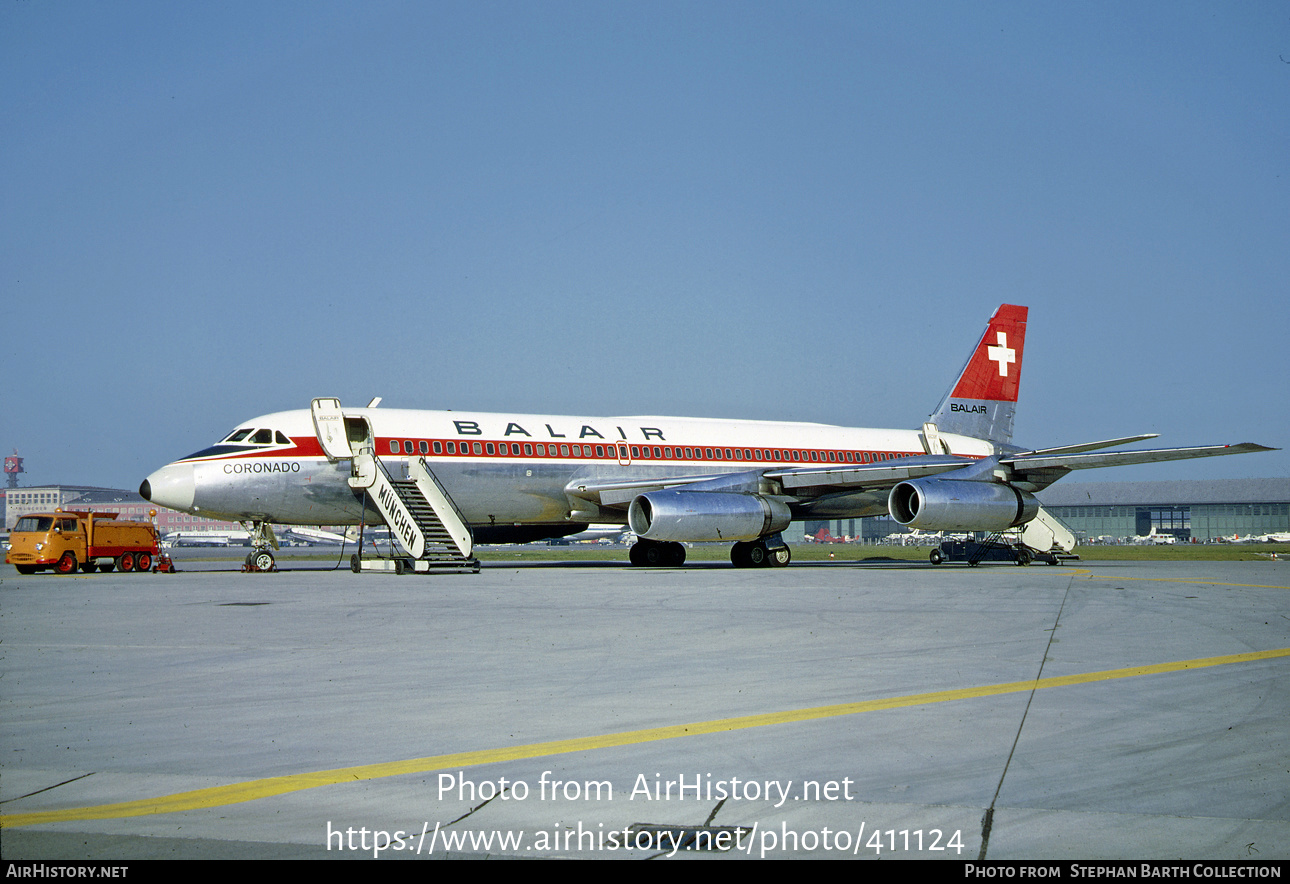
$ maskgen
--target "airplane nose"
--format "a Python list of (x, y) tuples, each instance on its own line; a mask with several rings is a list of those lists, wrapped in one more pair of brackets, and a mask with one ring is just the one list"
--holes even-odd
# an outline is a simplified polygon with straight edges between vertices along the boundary
[(170, 464), (149, 475), (140, 486), (139, 492), (142, 497), (161, 506), (180, 511), (192, 511), (195, 494), (195, 485), (192, 464)]

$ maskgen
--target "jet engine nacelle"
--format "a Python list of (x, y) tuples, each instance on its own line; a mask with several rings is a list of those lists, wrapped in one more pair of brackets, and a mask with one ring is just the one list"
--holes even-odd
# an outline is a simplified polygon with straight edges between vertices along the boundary
[(702, 492), (679, 490), (665, 490), (641, 494), (632, 501), (628, 515), (629, 525), (634, 533), (649, 540), (702, 542), (709, 541), (752, 541), (781, 531), (791, 522), (791, 511), (783, 502), (757, 494), (724, 492)]
[(889, 511), (892, 518), (900, 524), (912, 528), (936, 531), (1002, 531), (1025, 523), (1035, 518), (1039, 510), (1039, 501), (1030, 493), (1000, 483), (926, 478), (903, 482), (895, 486), (889, 494)]

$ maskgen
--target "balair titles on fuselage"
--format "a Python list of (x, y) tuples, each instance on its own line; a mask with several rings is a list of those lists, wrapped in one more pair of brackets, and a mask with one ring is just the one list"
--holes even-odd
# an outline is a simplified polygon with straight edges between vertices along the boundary
[[(453, 423), (458, 435), (465, 436), (485, 436), (484, 430), (477, 421), (454, 420)], [(510, 420), (501, 436), (522, 435), (533, 439), (533, 434), (516, 422)], [(595, 438), (605, 440), (605, 436), (592, 426), (583, 424), (578, 434), (578, 439)], [(643, 439), (647, 441), (653, 439), (665, 441), (664, 434), (660, 429), (651, 427), (640, 427)], [(544, 425), (547, 432), (547, 438), (559, 439), (568, 438), (568, 434), (558, 432), (548, 423)], [(628, 436), (621, 426), (615, 426), (621, 440), (627, 440)]]

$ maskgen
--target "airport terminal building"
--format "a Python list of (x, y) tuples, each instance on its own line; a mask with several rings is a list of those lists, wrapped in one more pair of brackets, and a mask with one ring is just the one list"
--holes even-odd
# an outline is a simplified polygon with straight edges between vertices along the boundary
[[(1290, 478), (1144, 482), (1058, 483), (1038, 495), (1042, 503), (1073, 530), (1080, 542), (1102, 538), (1123, 539), (1155, 533), (1172, 535), (1182, 542), (1204, 542), (1290, 532)], [(163, 534), (173, 531), (226, 531), (240, 527), (232, 523), (176, 512), (151, 504), (132, 491), (78, 486), (53, 485), (36, 488), (15, 488), (3, 493), (5, 531), (23, 514), (52, 511), (55, 507), (118, 511), (123, 519), (146, 520), (150, 511), (156, 510), (158, 526)], [(824, 528), (834, 537), (876, 542), (889, 536), (908, 532), (887, 516), (874, 518), (795, 522), (783, 534), (790, 544), (803, 542), (804, 535), (815, 536)]]
[(158, 530), (164, 535), (174, 531), (228, 531), (240, 528), (237, 524), (174, 511), (149, 502), (133, 491), (90, 486), (50, 485), (49, 486), (13, 488), (2, 490), (4, 531), (9, 531), (20, 517), (26, 515), (51, 512), (58, 508), (66, 510), (83, 510), (95, 512), (117, 512), (120, 519), (131, 521), (149, 521), (150, 513), (155, 512)]

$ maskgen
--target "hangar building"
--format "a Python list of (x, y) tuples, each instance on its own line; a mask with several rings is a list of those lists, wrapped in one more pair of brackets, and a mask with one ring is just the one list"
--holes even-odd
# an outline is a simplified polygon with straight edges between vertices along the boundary
[(1149, 535), (1153, 526), (1158, 534), (1172, 534), (1180, 540), (1201, 542), (1290, 532), (1290, 478), (1142, 482), (1058, 483), (1037, 495), (1043, 504), (1070, 527), (1081, 541), (1102, 536), (1117, 538)]

